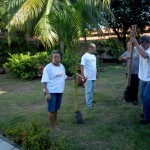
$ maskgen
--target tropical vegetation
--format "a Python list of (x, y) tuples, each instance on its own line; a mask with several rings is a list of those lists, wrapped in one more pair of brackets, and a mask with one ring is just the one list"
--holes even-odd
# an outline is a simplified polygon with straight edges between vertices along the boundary
[[(109, 0), (102, 0), (104, 1), (98, 0), (95, 1), (91, 0), (84, 0), (73, 2), (66, 0), (62, 1), (58, 0), (52, 1), (54, 0), (41, 0), (37, 1), (31, 0), (14, 0), (9, 2), (9, 9), (8, 13), (9, 19), (7, 27), (9, 35), (9, 40), (13, 36), (13, 32), (19, 31), (24, 32), (26, 36), (31, 36), (31, 37), (35, 36), (43, 43), (45, 47), (54, 47), (55, 44), (58, 43), (62, 44), (62, 50), (63, 48), (63, 44), (71, 49), (75, 49), (75, 48), (78, 43), (79, 38), (83, 35), (85, 26), (88, 24), (101, 22), (105, 23), (106, 22), (103, 15), (104, 12), (110, 12), (109, 7)], [(112, 13), (107, 13), (110, 14)]]
[[(150, 26), (150, 1), (148, 0), (111, 0), (110, 8), (113, 14), (114, 14), (115, 20), (112, 20), (112, 18), (106, 16), (108, 22), (110, 27), (114, 32), (119, 40), (120, 41), (126, 46), (126, 38), (128, 34), (128, 30), (130, 29), (131, 25), (137, 24), (137, 35), (144, 32), (145, 28)], [(150, 28), (149, 28), (147, 32), (149, 32)]]
[[(109, 64), (101, 63), (101, 68), (105, 68), (104, 71), (99, 73), (99, 78), (96, 83), (96, 87), (94, 97), (95, 102), (93, 111), (86, 108), (85, 101), (84, 88), (81, 86), (78, 87), (78, 109), (82, 112), (83, 124), (77, 124), (75, 119), (74, 98), (74, 80), (67, 80), (61, 108), (58, 112), (58, 127), (62, 129), (62, 132), (51, 132), (50, 139), (57, 141), (59, 138), (64, 137), (65, 142), (70, 150), (111, 150), (149, 150), (150, 125), (142, 126), (137, 122), (141, 119), (140, 115), (142, 112), (142, 103), (139, 98), (137, 107), (130, 103), (125, 103), (122, 99), (124, 90), (126, 86), (126, 80), (125, 73), (126, 67), (120, 64)], [(22, 132), (22, 126), (19, 126), (19, 124), (24, 124), (28, 135), (26, 140), (27, 144), (34, 144), (38, 145), (35, 141), (43, 137), (41, 137), (42, 134), (44, 138), (49, 136), (44, 134), (45, 129), (49, 127), (49, 122), (47, 114), (47, 106), (44, 95), (42, 90), (42, 86), (39, 79), (25, 82), (19, 79), (14, 77), (10, 72), (6, 74), (0, 74), (0, 104), (1, 108), (0, 119), (0, 129), (4, 131), (8, 128), (7, 132), (15, 134), (23, 133), (19, 130), (20, 128)], [(38, 129), (34, 138), (32, 131), (29, 125), (35, 119), (40, 127), (40, 133)], [(14, 138), (21, 137), (19, 136), (11, 136)], [(42, 140), (44, 146), (44, 141), (47, 142), (46, 140)], [(28, 141), (28, 138), (31, 138), (31, 141)]]
[(31, 80), (36, 79), (42, 76), (42, 71), (45, 66), (50, 62), (50, 57), (47, 52), (42, 52), (34, 54), (36, 55), (31, 55), (29, 52), (26, 54), (15, 54), (11, 55), (8, 62), (4, 64), (5, 68), (9, 69), (10, 73), (11, 72), (17, 77), (23, 80)]

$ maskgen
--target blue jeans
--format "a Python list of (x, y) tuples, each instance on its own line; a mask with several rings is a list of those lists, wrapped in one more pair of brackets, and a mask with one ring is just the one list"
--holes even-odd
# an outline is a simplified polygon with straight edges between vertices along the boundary
[(63, 93), (50, 93), (51, 97), (52, 97), (51, 100), (47, 100), (48, 106), (48, 112), (55, 112), (60, 109), (61, 104), (62, 100)]
[(92, 104), (94, 92), (95, 86), (96, 81), (94, 80), (87, 80), (85, 83), (85, 91), (86, 103), (87, 107), (92, 108), (93, 106), (93, 104)]
[(143, 103), (143, 108), (144, 116), (144, 120), (150, 120), (150, 81), (147, 82), (143, 81), (140, 80), (140, 96)]

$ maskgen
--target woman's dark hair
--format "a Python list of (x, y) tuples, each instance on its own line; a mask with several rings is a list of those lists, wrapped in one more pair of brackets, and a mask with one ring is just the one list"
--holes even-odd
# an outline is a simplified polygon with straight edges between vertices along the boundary
[(62, 55), (60, 51), (58, 50), (53, 50), (51, 54), (51, 56), (56, 53), (60, 54), (62, 60)]
[(140, 44), (145, 43), (150, 43), (150, 36), (145, 35), (143, 36), (139, 39)]

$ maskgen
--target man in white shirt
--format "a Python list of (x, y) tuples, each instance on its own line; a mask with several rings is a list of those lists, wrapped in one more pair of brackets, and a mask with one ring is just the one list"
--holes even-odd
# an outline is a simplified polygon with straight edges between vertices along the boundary
[(57, 131), (61, 130), (56, 126), (57, 124), (57, 110), (61, 109), (60, 108), (63, 94), (65, 85), (66, 74), (64, 66), (60, 63), (61, 61), (61, 56), (58, 50), (54, 50), (52, 53), (52, 62), (46, 65), (44, 69), (42, 77), (41, 82), (43, 85), (44, 90), (45, 92), (48, 105), (49, 118), (51, 123), (52, 129)]
[(88, 108), (92, 109), (93, 107), (93, 98), (95, 85), (97, 72), (96, 63), (96, 58), (94, 54), (96, 50), (96, 45), (94, 43), (90, 43), (88, 47), (88, 52), (83, 55), (81, 59), (81, 74), (84, 80), (86, 80), (85, 85), (85, 90), (86, 104)]
[(143, 109), (144, 113), (143, 116), (143, 120), (140, 120), (140, 124), (143, 125), (149, 124), (150, 122), (150, 36), (147, 36), (145, 35), (140, 38), (139, 43), (137, 41), (134, 37), (131, 37), (130, 41), (135, 45), (140, 55), (139, 60), (139, 74), (138, 74), (140, 81), (140, 94), (143, 104)]

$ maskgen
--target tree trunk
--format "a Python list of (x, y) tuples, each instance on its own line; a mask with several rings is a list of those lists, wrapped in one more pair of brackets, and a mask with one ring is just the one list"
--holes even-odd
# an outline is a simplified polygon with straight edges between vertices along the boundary
[(123, 43), (124, 49), (126, 49), (126, 31), (124, 29), (122, 33), (123, 35), (122, 37), (120, 34), (116, 29), (117, 28), (113, 28), (114, 33), (116, 34), (119, 41)]
[(64, 41), (62, 39), (60, 42), (60, 50), (62, 54), (62, 58), (64, 55)]

